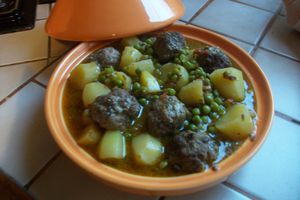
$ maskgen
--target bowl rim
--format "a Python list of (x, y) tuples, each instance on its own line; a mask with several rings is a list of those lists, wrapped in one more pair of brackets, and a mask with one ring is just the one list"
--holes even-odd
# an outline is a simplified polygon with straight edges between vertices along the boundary
[(203, 42), (210, 45), (218, 46), (224, 50), (226, 54), (236, 62), (248, 79), (255, 93), (256, 110), (258, 115), (257, 126), (257, 136), (254, 141), (246, 140), (243, 145), (239, 148), (230, 156), (221, 162), (219, 171), (213, 171), (211, 168), (204, 172), (196, 173), (182, 176), (170, 177), (150, 177), (132, 174), (115, 169), (98, 162), (78, 146), (66, 127), (63, 118), (61, 107), (63, 89), (70, 72), (72, 69), (94, 50), (107, 45), (113, 41), (89, 42), (85, 42), (78, 45), (66, 55), (56, 68), (52, 75), (47, 88), (45, 102), (45, 113), (48, 126), (53, 137), (58, 145), (69, 158), (86, 171), (103, 181), (124, 190), (131, 191), (142, 194), (153, 194), (168, 195), (181, 194), (199, 190), (210, 186), (225, 180), (231, 174), (243, 165), (254, 155), (264, 142), (270, 129), (274, 113), (274, 106), (271, 88), (269, 83), (265, 75), (259, 66), (251, 56), (244, 50), (224, 37), (211, 31), (190, 25), (172, 25), (160, 31), (177, 31), (182, 33), (185, 37)]

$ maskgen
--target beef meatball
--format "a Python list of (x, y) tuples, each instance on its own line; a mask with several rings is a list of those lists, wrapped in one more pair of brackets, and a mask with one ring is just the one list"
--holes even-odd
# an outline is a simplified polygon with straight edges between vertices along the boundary
[(150, 112), (148, 114), (148, 121), (147, 119), (148, 126), (148, 130), (154, 135), (158, 137), (166, 136), (173, 133), (180, 128), (187, 117), (189, 113), (189, 112), (183, 103), (178, 100), (177, 97), (173, 96), (169, 96), (165, 94), (162, 94), (158, 100), (157, 100), (152, 104)]
[(114, 48), (112, 47), (108, 47), (101, 49), (96, 52), (95, 53), (97, 61), (99, 62), (102, 67), (111, 66), (115, 67), (119, 64), (120, 58), (120, 52)]
[(206, 47), (199, 49), (195, 50), (195, 55), (197, 60), (199, 64), (206, 72), (210, 73), (217, 69), (222, 68), (229, 67), (231, 64), (231, 62), (229, 58), (220, 48), (216, 47)]
[(186, 43), (185, 39), (182, 34), (181, 34), (177, 32), (166, 32), (159, 34), (153, 46), (154, 51), (157, 56), (159, 60), (159, 61), (164, 63), (169, 61), (175, 57), (176, 53), (177, 53), (181, 52), (179, 51), (186, 47)]
[(168, 161), (170, 165), (174, 170), (183, 172), (187, 172), (191, 173), (194, 172), (198, 172), (204, 170), (206, 163), (210, 163), (216, 159), (217, 155), (218, 147), (210, 137), (204, 133), (198, 132), (188, 131), (184, 131), (175, 136), (169, 145), (167, 149), (168, 157)]
[(118, 129), (119, 130), (123, 130), (130, 126), (133, 120), (137, 118), (139, 114), (141, 109), (140, 105), (134, 96), (132, 96), (125, 90), (117, 88), (114, 88), (110, 94), (106, 95), (97, 97), (95, 101), (92, 104), (89, 109), (92, 120), (98, 123), (102, 127), (106, 129), (114, 130)]

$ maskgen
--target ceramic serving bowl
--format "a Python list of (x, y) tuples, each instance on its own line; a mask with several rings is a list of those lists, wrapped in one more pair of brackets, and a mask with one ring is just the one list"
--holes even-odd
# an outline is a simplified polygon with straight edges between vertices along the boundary
[(228, 40), (221, 36), (207, 30), (185, 25), (174, 25), (162, 30), (175, 31), (180, 32), (187, 38), (211, 45), (218, 46), (226, 52), (241, 69), (255, 92), (256, 109), (258, 117), (257, 124), (256, 137), (254, 141), (247, 139), (239, 149), (219, 164), (219, 171), (214, 171), (210, 169), (204, 172), (176, 177), (164, 177), (160, 178), (135, 175), (112, 168), (97, 161), (80, 148), (72, 136), (65, 123), (62, 111), (62, 96), (66, 83), (71, 71), (85, 58), (95, 50), (109, 44), (109, 41), (103, 42), (99, 42), (81, 43), (75, 48), (60, 62), (52, 76), (47, 89), (45, 108), (46, 116), (48, 125), (54, 138), (57, 143), (67, 156), (87, 172), (100, 180), (120, 189), (140, 194), (155, 195), (175, 195), (184, 194), (201, 190), (219, 183), (227, 179), (228, 176), (237, 170), (243, 165), (255, 154), (266, 138), (270, 127), (274, 111), (271, 90), (267, 79), (257, 63), (243, 50)]

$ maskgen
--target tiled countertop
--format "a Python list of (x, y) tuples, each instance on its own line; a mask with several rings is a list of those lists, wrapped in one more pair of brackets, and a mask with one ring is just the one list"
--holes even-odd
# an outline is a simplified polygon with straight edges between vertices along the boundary
[(76, 166), (61, 152), (54, 142), (49, 132), (44, 118), (43, 105), (45, 90), (50, 76), (57, 63), (75, 43), (62, 42), (49, 38), (44, 31), (45, 20), (51, 9), (50, 5), (39, 5), (35, 29), (29, 31), (0, 35), (0, 167), (35, 197), (42, 200), (117, 199), (164, 199), (168, 200), (199, 199), (226, 200), (241, 199), (268, 199), (293, 200), (300, 199), (300, 34), (287, 26), (285, 22), (286, 18), (280, 0), (183, 0), (187, 10), (180, 23), (188, 23), (212, 30), (225, 36), (243, 48), (253, 56), (260, 65), (270, 81), (274, 95), (276, 111), (272, 129), (266, 141), (254, 158), (222, 184), (195, 194), (177, 197), (148, 197), (138, 196), (118, 191), (94, 180)]

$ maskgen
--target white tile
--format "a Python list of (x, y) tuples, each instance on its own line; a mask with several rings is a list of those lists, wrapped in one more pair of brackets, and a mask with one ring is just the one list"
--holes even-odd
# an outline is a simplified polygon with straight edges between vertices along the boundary
[(279, 8), (281, 4), (281, 0), (237, 0), (237, 1), (245, 3), (249, 5), (250, 5), (267, 10), (272, 12), (276, 12), (278, 8)]
[(0, 167), (7, 173), (15, 179), (22, 185), (26, 184), (46, 163), (58, 150), (58, 149), (51, 136), (48, 130), (44, 116), (44, 89), (34, 83), (30, 83), (6, 102), (0, 106)]
[(284, 120), (275, 116), (272, 129), (265, 143), (260, 150), (248, 164), (247, 164), (229, 179), (229, 182), (263, 199), (282, 200), (293, 200), (300, 199), (300, 156), (300, 126)]
[(251, 51), (254, 47), (253, 45), (248, 44), (244, 42), (239, 41), (232, 38), (228, 38), (228, 39), (236, 44), (247, 52), (250, 53)]
[(273, 15), (269, 12), (261, 10), (238, 3), (226, 0), (218, 0), (212, 2), (209, 6), (192, 21), (193, 24), (201, 26), (224, 34), (229, 35), (244, 41), (254, 44), (258, 40), (260, 35)]
[(1, 43), (0, 52), (0, 65), (10, 64), (18, 62), (22, 62), (37, 59), (47, 58), (48, 47), (48, 39), (47, 35), (44, 30), (45, 20), (41, 20), (36, 22), (35, 27), (33, 30), (19, 32), (1, 35), (0, 36), (0, 45)]
[(67, 41), (57, 40), (53, 38), (51, 38), (51, 51), (50, 55), (51, 57), (60, 56), (65, 53), (69, 50), (71, 49), (79, 43), (77, 42), (73, 42)]
[(50, 6), (49, 4), (40, 4), (37, 6), (36, 15), (36, 19), (40, 20), (41, 19), (45, 19), (47, 18), (49, 14), (49, 10)]
[(268, 49), (290, 56), (300, 60), (300, 33), (288, 26), (286, 22), (286, 18), (281, 16), (277, 16), (276, 20), (263, 39), (260, 45), (261, 46)]
[(243, 194), (238, 193), (231, 189), (227, 187), (222, 184), (219, 185), (203, 191), (189, 195), (180, 196), (176, 197), (166, 197), (166, 200), (202, 200), (200, 199), (207, 200), (249, 200), (249, 198), (242, 195)]
[(0, 100), (1, 100), (22, 84), (28, 80), (45, 66), (46, 66), (46, 60), (44, 61), (39, 61), (26, 63), (22, 64), (12, 65), (4, 67), (0, 67), (0, 86), (1, 84), (0, 91)]
[(300, 120), (300, 77), (300, 62), (296, 62), (277, 55), (260, 49), (255, 53), (254, 57), (258, 63), (262, 68), (270, 82), (272, 88), (275, 104), (275, 109), (283, 113), (291, 116)]
[(30, 192), (38, 199), (47, 200), (90, 200), (95, 199), (112, 200), (116, 200), (120, 199), (125, 200), (152, 200), (157, 199), (157, 197), (141, 196), (131, 194), (117, 190), (111, 187), (105, 185), (99, 181), (89, 175), (77, 166), (71, 161), (63, 155), (58, 157), (58, 158), (30, 188)]
[(53, 60), (57, 60), (53, 63), (44, 71), (35, 78), (36, 80), (44, 84), (45, 85), (47, 85), (52, 74), (52, 73), (58, 64), (61, 60), (56, 57), (54, 58), (50, 58), (49, 61), (52, 62)]
[(185, 8), (185, 12), (184, 16), (181, 19), (185, 21), (186, 21), (190, 20), (193, 15), (202, 7), (203, 7), (203, 5), (209, 0), (182, 0), (183, 5), (184, 3)]

